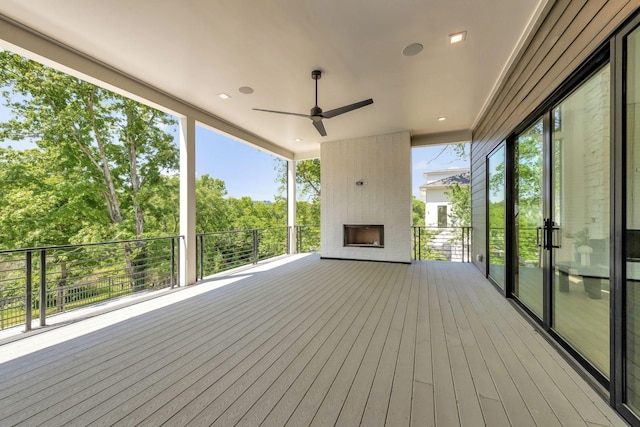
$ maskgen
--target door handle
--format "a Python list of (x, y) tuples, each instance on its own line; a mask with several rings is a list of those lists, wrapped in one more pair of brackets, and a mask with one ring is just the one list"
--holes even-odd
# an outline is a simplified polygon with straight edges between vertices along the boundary
[(536, 230), (536, 244), (538, 247), (542, 247), (543, 245), (543, 241), (542, 243), (540, 239), (543, 229), (543, 227), (537, 227)]
[(560, 227), (559, 227), (553, 222), (551, 222), (551, 247), (554, 248), (560, 248), (561, 246), (561, 238)]

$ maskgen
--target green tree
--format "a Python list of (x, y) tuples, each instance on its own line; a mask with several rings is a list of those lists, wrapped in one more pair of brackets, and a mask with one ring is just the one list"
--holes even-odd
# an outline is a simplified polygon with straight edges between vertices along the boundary
[(177, 169), (178, 151), (172, 136), (165, 131), (166, 127), (175, 124), (175, 119), (156, 110), (124, 97), (10, 52), (2, 51), (0, 55), (0, 85), (3, 89), (5, 104), (12, 112), (12, 117), (0, 125), (0, 136), (5, 140), (32, 142), (46, 154), (50, 168), (71, 184), (90, 183), (94, 191), (101, 195), (110, 220), (111, 238), (141, 237), (144, 232), (144, 205), (154, 194), (149, 188), (163, 181), (162, 173)]
[(237, 213), (230, 209), (229, 205), (229, 201), (224, 198), (227, 194), (226, 186), (223, 180), (210, 177), (206, 173), (196, 180), (196, 232), (201, 233), (229, 230), (235, 227)]
[(425, 226), (425, 205), (423, 201), (418, 199), (414, 196), (412, 198), (412, 226)]
[(444, 193), (449, 197), (452, 207), (449, 215), (451, 219), (451, 226), (456, 227), (463, 227), (471, 225), (471, 202), (470, 185), (460, 185), (459, 183), (455, 183), (448, 187), (448, 191)]
[[(321, 196), (321, 166), (320, 159), (311, 159), (296, 162), (296, 188), (297, 192), (296, 215), (296, 225), (303, 227), (301, 237), (302, 241), (299, 242), (302, 251), (313, 250), (317, 250), (320, 246), (320, 235), (319, 231), (321, 206), (320, 202)], [(279, 184), (279, 196), (277, 200), (282, 201), (286, 200), (285, 196), (287, 180), (287, 163), (281, 159), (277, 159), (275, 165), (277, 176), (276, 180)]]
[[(164, 181), (163, 174), (177, 169), (178, 151), (172, 136), (164, 130), (175, 123), (175, 119), (156, 110), (124, 97), (10, 52), (2, 51), (0, 55), (0, 85), (3, 89), (4, 103), (12, 113), (11, 119), (0, 124), (0, 136), (3, 140), (26, 141), (35, 144), (47, 161), (47, 168), (58, 180), (59, 184), (55, 191), (47, 193), (46, 185), (39, 189), (40, 194), (60, 194), (58, 190), (63, 191), (63, 195), (55, 199), (59, 204), (76, 194), (94, 193), (103, 199), (101, 210), (107, 212), (108, 222), (94, 225), (91, 233), (62, 233), (51, 235), (60, 239), (57, 244), (68, 243), (71, 236), (79, 243), (94, 240), (97, 233), (112, 239), (142, 237), (145, 230), (145, 205), (154, 195), (155, 186)], [(135, 287), (144, 280), (145, 244), (138, 240), (134, 245), (124, 244), (126, 262)], [(77, 209), (56, 209), (62, 222), (77, 222)], [(86, 204), (85, 209), (98, 208), (96, 204)], [(90, 215), (95, 219), (105, 219), (101, 214)], [(44, 178), (43, 183), (52, 181)], [(62, 274), (65, 278), (64, 264)]]
[(100, 235), (100, 227), (95, 225), (109, 221), (107, 212), (102, 208), (103, 202), (93, 183), (70, 179), (78, 175), (73, 171), (61, 171), (53, 167), (54, 161), (47, 152), (37, 149), (17, 150), (0, 148), (0, 198), (4, 201), (0, 206), (0, 248), (7, 249), (66, 243), (80, 239), (83, 233)]
[[(321, 195), (321, 172), (320, 159), (310, 159), (306, 160), (296, 161), (296, 182), (297, 198), (302, 199), (306, 199), (312, 202), (319, 202)], [(287, 176), (287, 161), (280, 159), (276, 159), (274, 167), (277, 173), (276, 182), (279, 183), (279, 195), (286, 196)]]

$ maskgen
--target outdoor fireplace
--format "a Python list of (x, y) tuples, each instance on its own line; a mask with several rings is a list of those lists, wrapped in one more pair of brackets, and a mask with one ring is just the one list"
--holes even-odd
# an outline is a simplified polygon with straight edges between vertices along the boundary
[(384, 225), (344, 225), (344, 247), (363, 247), (384, 248)]

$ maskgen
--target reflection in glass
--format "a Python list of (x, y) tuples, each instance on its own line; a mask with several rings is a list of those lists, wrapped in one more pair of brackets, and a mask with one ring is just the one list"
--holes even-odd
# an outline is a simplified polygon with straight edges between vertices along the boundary
[(515, 155), (516, 177), (514, 189), (515, 205), (516, 245), (514, 295), (534, 313), (541, 319), (542, 315), (543, 293), (543, 283), (541, 249), (537, 244), (537, 229), (543, 222), (542, 182), (543, 176), (543, 123), (541, 119), (524, 132), (519, 135), (515, 147)]
[(506, 235), (506, 226), (505, 222), (506, 218), (505, 191), (506, 182), (505, 179), (505, 145), (503, 144), (488, 156), (488, 214), (489, 250), (488, 254), (489, 270), (489, 275), (503, 290), (505, 287), (505, 267)]
[(627, 130), (626, 141), (627, 175), (626, 180), (627, 184), (626, 241), (626, 356), (626, 402), (636, 413), (640, 413), (640, 29), (637, 29), (627, 37), (626, 116)]
[(556, 229), (554, 239), (557, 247), (553, 249), (553, 296), (552, 325), (555, 331), (579, 352), (605, 376), (609, 376), (609, 290), (610, 194), (610, 140), (610, 69), (608, 65), (590, 78), (553, 110), (554, 128), (552, 135), (552, 211)]

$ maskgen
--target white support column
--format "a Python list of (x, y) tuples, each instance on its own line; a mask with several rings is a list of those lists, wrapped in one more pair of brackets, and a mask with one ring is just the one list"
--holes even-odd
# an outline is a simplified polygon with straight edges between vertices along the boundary
[(184, 286), (196, 283), (196, 239), (195, 220), (196, 216), (195, 185), (195, 120), (191, 117), (185, 117), (180, 119), (180, 233), (184, 239), (180, 248), (180, 286)]
[(289, 234), (289, 254), (291, 255), (296, 253), (296, 228), (295, 230), (296, 220), (296, 164), (295, 160), (289, 160), (287, 163), (287, 219)]

